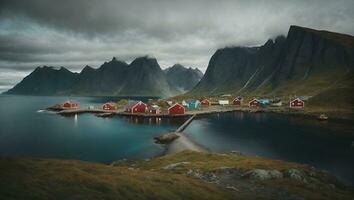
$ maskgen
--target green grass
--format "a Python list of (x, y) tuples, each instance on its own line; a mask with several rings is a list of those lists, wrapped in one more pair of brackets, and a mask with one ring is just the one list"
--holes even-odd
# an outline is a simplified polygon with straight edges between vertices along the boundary
[[(187, 166), (181, 166), (180, 172), (186, 172), (187, 169), (198, 169), (203, 171), (207, 171), (214, 170), (218, 168), (226, 166), (229, 167), (235, 167), (239, 169), (246, 170), (257, 168), (268, 169), (284, 170), (294, 168), (308, 169), (308, 165), (297, 164), (299, 163), (286, 162), (279, 160), (272, 160), (259, 157), (244, 156), (240, 155), (230, 154), (206, 153), (189, 151), (184, 151), (184, 152), (172, 155), (168, 155), (161, 157), (156, 158), (149, 162), (143, 161), (132, 161), (136, 166), (142, 169), (150, 169), (161, 170), (161, 168), (167, 165), (172, 163), (185, 162), (192, 162)], [(127, 164), (130, 165), (129, 161)]]
[[(231, 154), (201, 153), (185, 151), (180, 153), (156, 158), (146, 161), (134, 161), (124, 162), (115, 166), (71, 160), (64, 160), (5, 158), (0, 158), (0, 199), (197, 199), (249, 199), (260, 198), (247, 191), (237, 191), (227, 190), (224, 186), (206, 182), (200, 179), (185, 175), (188, 169), (198, 170), (204, 172), (212, 171), (221, 167), (233, 167), (245, 171), (256, 168), (263, 169), (276, 169), (281, 171), (294, 168), (305, 170), (312, 170), (309, 166), (295, 163)], [(291, 193), (300, 195), (308, 199), (351, 199), (354, 194), (352, 190), (338, 188), (329, 190), (317, 189), (312, 189), (305, 185), (286, 179), (259, 182), (250, 180), (251, 187), (269, 187), (276, 191), (281, 191), (285, 189)], [(167, 165), (184, 161), (191, 162), (187, 165), (183, 165), (175, 170), (165, 170), (161, 168)], [(324, 177), (323, 182), (332, 181), (325, 172), (317, 171), (320, 175)], [(272, 197), (264, 196), (264, 200)]]
[(115, 167), (99, 164), (77, 161), (26, 159), (0, 159), (0, 199), (197, 199), (195, 200), (203, 199), (204, 194), (208, 194), (208, 199), (232, 199), (230, 193), (215, 185), (205, 183), (199, 180), (191, 178), (178, 174), (164, 174), (147, 170), (131, 170), (126, 167)]

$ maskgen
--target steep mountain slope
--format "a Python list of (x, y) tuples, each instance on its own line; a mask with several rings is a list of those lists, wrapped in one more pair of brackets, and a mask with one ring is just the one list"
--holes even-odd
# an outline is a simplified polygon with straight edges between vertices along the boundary
[[(230, 47), (217, 50), (210, 60), (207, 71), (202, 79), (199, 83), (189, 94), (207, 95), (228, 93), (246, 95), (254, 95), (271, 96), (278, 95), (282, 96), (291, 95), (308, 95), (313, 96), (322, 92), (330, 88), (337, 87), (336, 82), (353, 73), (354, 69), (354, 37), (347, 35), (325, 31), (321, 31), (295, 26), (291, 26), (287, 38), (280, 36), (274, 40), (270, 40), (260, 47)], [(341, 87), (351, 88), (351, 84), (341, 85)], [(346, 82), (352, 83), (353, 79)]]
[(133, 90), (139, 91), (138, 95), (151, 96), (161, 95), (166, 96), (170, 96), (178, 93), (177, 89), (172, 85), (168, 82), (166, 77), (155, 58), (141, 57), (143, 58), (138, 58), (133, 61), (130, 65), (127, 74), (128, 79), (125, 83), (124, 92), (122, 93), (128, 93)]
[(164, 73), (157, 62), (156, 58), (142, 57), (136, 59), (129, 65), (114, 58), (109, 62), (105, 62), (100, 68), (96, 69), (87, 66), (79, 73), (73, 73), (63, 67), (59, 70), (52, 67), (39, 67), (13, 88), (6, 92), (8, 94), (43, 95), (70, 95), (125, 96), (171, 96), (179, 93), (173, 85), (169, 83)]
[(185, 92), (190, 90), (200, 81), (203, 76), (203, 73), (197, 68), (194, 69), (190, 68), (186, 68), (180, 64), (176, 64), (164, 70), (168, 80), (180, 90), (180, 91)]
[(9, 94), (18, 94), (31, 95), (35, 94), (40, 95), (55, 95), (66, 94), (70, 92), (71, 88), (77, 81), (79, 75), (77, 73), (73, 73), (63, 67), (57, 69), (53, 67), (44, 66), (42, 67), (38, 67), (30, 74), (26, 77), (19, 83), (7, 92)]
[(73, 87), (72, 93), (74, 94), (89, 95), (93, 93), (97, 94), (116, 95), (112, 92), (119, 94), (119, 90), (120, 91), (125, 79), (125, 73), (128, 69), (128, 64), (124, 62), (118, 61), (115, 57), (109, 62), (105, 62), (100, 68), (96, 69), (90, 68), (92, 67), (86, 66), (81, 72), (78, 81)]

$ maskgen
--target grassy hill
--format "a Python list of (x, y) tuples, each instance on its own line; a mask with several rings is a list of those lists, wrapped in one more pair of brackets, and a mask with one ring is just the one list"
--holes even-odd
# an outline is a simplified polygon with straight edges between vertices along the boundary
[[(177, 154), (155, 158), (150, 160), (132, 161), (122, 161), (107, 165), (71, 160), (25, 159), (0, 158), (0, 199), (199, 199), (304, 199), (353, 199), (354, 191), (343, 186), (327, 173), (305, 165), (275, 160), (269, 160), (257, 157), (243, 156), (237, 153), (221, 154), (185, 151)], [(285, 175), (280, 178), (261, 179), (247, 173), (255, 169), (274, 170)], [(287, 171), (295, 169), (302, 173), (302, 178), (298, 179), (286, 175)]]

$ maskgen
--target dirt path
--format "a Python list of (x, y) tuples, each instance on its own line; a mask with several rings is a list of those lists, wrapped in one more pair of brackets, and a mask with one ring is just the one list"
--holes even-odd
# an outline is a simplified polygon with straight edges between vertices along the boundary
[(180, 136), (179, 137), (167, 146), (167, 150), (165, 154), (173, 154), (186, 150), (190, 150), (200, 152), (207, 152), (208, 150), (201, 146), (197, 144), (192, 141), (187, 137), (186, 137), (184, 133), (175, 133)]

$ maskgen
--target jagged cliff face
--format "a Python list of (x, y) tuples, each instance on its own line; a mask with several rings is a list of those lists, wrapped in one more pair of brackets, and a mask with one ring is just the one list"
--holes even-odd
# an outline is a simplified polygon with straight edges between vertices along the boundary
[(191, 90), (201, 79), (203, 77), (203, 73), (198, 69), (187, 68), (179, 64), (176, 64), (164, 70), (165, 73), (169, 82), (171, 82), (171, 84), (176, 86), (179, 91), (184, 92)]
[(124, 62), (116, 60), (114, 57), (111, 62), (105, 62), (100, 68), (96, 69), (91, 68), (90, 66), (86, 66), (81, 72), (79, 78), (75, 84), (73, 85), (73, 89), (71, 93), (76, 94), (82, 94), (89, 95), (93, 93), (98, 94), (98, 93), (115, 95), (114, 93), (120, 92), (124, 79), (125, 81), (125, 73), (128, 68), (128, 64)]
[(127, 75), (129, 78), (125, 82), (125, 87), (123, 91), (125, 93), (131, 90), (140, 90), (139, 95), (150, 96), (161, 96), (158, 94), (163, 94), (163, 96), (171, 96), (179, 93), (178, 92), (175, 86), (169, 83), (164, 73), (161, 69), (155, 58), (148, 58), (146, 59), (142, 58), (138, 58), (131, 63)]
[(135, 59), (129, 66), (127, 63), (117, 60), (114, 58), (109, 62), (105, 62), (100, 68), (96, 69), (87, 66), (79, 73), (73, 73), (63, 67), (59, 70), (52, 67), (39, 67), (26, 77), (18, 84), (7, 92), (9, 94), (42, 95), (87, 95), (110, 96), (171, 96), (179, 93), (175, 86), (170, 84), (155, 58), (142, 57)]
[[(354, 45), (354, 37), (347, 35), (323, 31), (318, 31), (302, 27), (292, 26), (286, 38), (281, 36), (273, 40), (267, 41), (263, 46), (250, 48), (246, 47), (234, 47), (219, 49), (212, 57), (209, 63), (208, 68), (204, 76), (200, 82), (191, 92), (193, 94), (201, 94), (206, 95), (227, 93), (249, 95), (263, 95), (267, 96), (282, 95), (316, 95), (332, 87), (343, 86), (343, 84), (339, 84), (348, 74), (352, 74), (354, 69), (353, 53)], [(345, 87), (351, 87), (347, 83), (346, 81)]]

